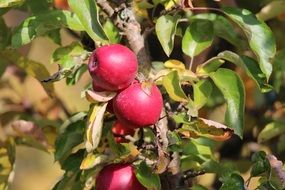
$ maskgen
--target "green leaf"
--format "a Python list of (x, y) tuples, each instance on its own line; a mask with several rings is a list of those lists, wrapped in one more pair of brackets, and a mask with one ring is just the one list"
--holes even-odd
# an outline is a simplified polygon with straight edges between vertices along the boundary
[(145, 161), (142, 161), (136, 168), (135, 173), (137, 178), (142, 185), (149, 189), (161, 189), (161, 185), (159, 176), (157, 174), (153, 173), (153, 170), (148, 166), (147, 165)]
[(245, 46), (245, 41), (241, 40), (239, 36), (232, 25), (229, 21), (228, 19), (227, 19), (223, 16), (212, 13), (201, 13), (203, 14), (198, 14), (193, 16), (194, 19), (205, 19), (211, 21), (212, 21), (214, 29), (214, 34), (217, 36), (226, 40), (232, 44), (239, 48)]
[(63, 133), (58, 136), (55, 145), (55, 160), (59, 160), (61, 164), (67, 157), (68, 157), (74, 147), (82, 143), (83, 143), (84, 130), (85, 122), (82, 120), (80, 120), (76, 122), (70, 124)]
[(77, 15), (85, 30), (91, 38), (95, 41), (105, 42), (108, 40), (106, 35), (105, 34), (99, 21), (99, 17), (98, 13), (99, 13), (95, 0), (86, 0), (80, 1), (80, 6), (78, 0), (68, 0), (68, 3), (74, 13)]
[(0, 18), (0, 29), (1, 27), (0, 34), (0, 50), (2, 50), (8, 46), (10, 42), (11, 32), (9, 28), (7, 27), (5, 22), (3, 18)]
[(67, 171), (71, 171), (75, 172), (79, 170), (80, 166), (81, 163), (83, 159), (85, 154), (85, 150), (84, 149), (80, 149), (82, 150), (79, 150), (75, 153), (68, 156), (61, 164), (61, 169)]
[(232, 173), (230, 177), (226, 179), (219, 190), (246, 190), (243, 178), (239, 175), (235, 173)]
[(270, 172), (271, 168), (270, 164), (267, 158), (266, 157), (266, 153), (262, 151), (258, 152), (257, 152), (252, 155), (251, 161), (254, 163), (252, 168), (251, 171), (251, 176), (254, 177), (259, 176), (264, 173), (266, 172)]
[(94, 105), (90, 110), (90, 112), (88, 120), (88, 127), (86, 133), (86, 140), (87, 138), (85, 145), (88, 153), (89, 152), (90, 152), (97, 148), (101, 139), (103, 123), (103, 119), (106, 108), (108, 103), (104, 102), (104, 103)]
[(228, 69), (219, 68), (216, 72), (210, 74), (211, 78), (222, 93), (227, 103), (227, 109), (226, 113), (225, 120), (227, 124), (230, 128), (234, 129), (235, 134), (237, 134), (241, 139), (243, 136), (244, 118), (245, 96), (245, 92), (242, 80), (240, 78), (236, 73)]
[(183, 154), (188, 155), (195, 155), (202, 156), (210, 158), (212, 156), (212, 152), (210, 147), (199, 143), (194, 140), (185, 140), (183, 144)]
[(35, 37), (40, 36), (44, 35), (53, 30), (64, 27), (69, 28), (73, 30), (80, 31), (84, 30), (77, 16), (68, 11), (54, 10), (52, 10), (47, 12), (33, 16), (29, 17), (22, 22), (18, 27), (16, 27), (13, 33), (12, 40), (12, 45), (15, 49), (21, 46), (30, 43)]
[(26, 0), (0, 0), (0, 8), (3, 8), (17, 6), (23, 4), (25, 1)]
[(285, 133), (285, 127), (284, 123), (274, 122), (267, 124), (263, 130), (259, 133), (258, 138), (258, 142), (261, 143), (269, 140), (277, 136), (281, 135)]
[(103, 27), (104, 31), (108, 38), (110, 43), (113, 44), (120, 43), (121, 38), (121, 34), (120, 36), (119, 31), (110, 19), (106, 19), (108, 20), (104, 23)]
[(55, 44), (60, 45), (61, 45), (61, 40), (60, 29), (54, 29), (56, 30), (52, 30), (48, 32), (47, 31), (47, 35)]
[(83, 48), (81, 44), (77, 42), (73, 42), (72, 44), (62, 47), (57, 48), (54, 52), (52, 56), (51, 62), (53, 63), (58, 61), (61, 66), (61, 69), (67, 70), (71, 70), (80, 60), (81, 56), (83, 56), (87, 53)]
[(279, 1), (273, 1), (269, 3), (260, 10), (260, 11), (256, 16), (261, 20), (266, 21), (280, 15), (285, 12), (285, 1), (281, 0), (277, 0)]
[(271, 74), (272, 70), (272, 66), (270, 62), (274, 56), (276, 52), (276, 46), (274, 38), (272, 32), (268, 26), (263, 22), (258, 20), (250, 11), (243, 9), (234, 8), (227, 7), (222, 9), (225, 14), (237, 24), (238, 24), (245, 34), (248, 39), (249, 45), (251, 49), (255, 54), (257, 56), (260, 67), (262, 71), (266, 76), (267, 80), (268, 80)]
[(83, 120), (84, 120), (87, 115), (85, 112), (77, 112), (79, 113), (74, 113), (72, 116), (65, 120), (61, 127), (60, 126), (61, 131), (59, 132), (64, 132), (64, 131), (67, 127), (73, 123)]
[[(75, 185), (79, 182), (80, 184), (80, 180), (78, 178), (80, 177), (80, 173), (79, 171), (75, 171), (73, 172), (65, 172), (65, 173), (62, 179), (58, 181), (52, 189), (53, 190), (76, 190), (74, 189)], [(77, 186), (77, 189), (81, 189), (84, 187), (80, 187), (78, 188)]]
[(28, 10), (29, 10), (34, 14), (38, 14), (44, 11), (47, 11), (49, 8), (50, 4), (51, 3), (46, 0), (27, 0), (24, 5), (25, 6), (26, 6)]
[(253, 59), (247, 56), (240, 56), (233, 52), (229, 51), (224, 51), (220, 53), (217, 56), (212, 58), (206, 62), (202, 65), (198, 66), (197, 71), (199, 73), (203, 74), (212, 72), (219, 68), (224, 62), (225, 61), (220, 61), (221, 59), (224, 60), (231, 62), (244, 69), (248, 76), (252, 78), (256, 83), (260, 90), (264, 93), (269, 91), (272, 90), (272, 85), (271, 87), (268, 83), (267, 85), (266, 77), (262, 72), (258, 66), (258, 63)]
[(69, 85), (73, 85), (77, 83), (83, 75), (88, 69), (88, 66), (85, 64), (80, 65), (82, 66), (76, 67), (76, 66), (74, 67), (72, 72), (71, 74), (67, 76), (66, 80), (66, 84)]
[[(7, 50), (3, 51), (0, 51), (0, 60), (2, 59), (9, 63), (17, 65), (18, 67), (22, 69), (29, 75), (35, 78), (39, 81), (41, 81), (44, 79), (48, 78), (50, 75), (48, 71), (43, 64), (34, 61), (27, 58), (23, 56), (18, 52), (13, 50)], [(52, 83), (41, 83), (41, 84), (49, 96), (50, 95), (52, 98), (54, 95), (54, 87)]]
[(199, 109), (203, 107), (207, 102), (211, 94), (213, 88), (211, 82), (208, 80), (200, 80), (199, 82), (194, 84), (193, 86), (194, 96), (194, 103), (196, 108)]
[(178, 72), (176, 70), (169, 73), (165, 76), (163, 78), (163, 85), (170, 97), (171, 98), (176, 101), (183, 102), (188, 102), (188, 99), (180, 85)]
[(171, 53), (173, 49), (174, 45), (174, 39), (177, 25), (179, 17), (181, 16), (175, 15), (177, 16), (166, 15), (162, 15), (164, 16), (159, 17), (156, 23), (155, 28), (158, 39), (159, 40), (162, 47), (167, 56), (169, 56)]
[(118, 157), (121, 157), (126, 155), (130, 153), (130, 151), (127, 147), (120, 143), (116, 143), (116, 141), (115, 141), (113, 133), (112, 133), (110, 129), (107, 134), (107, 139), (111, 149)]
[(285, 63), (284, 65), (285, 57), (285, 49), (281, 49), (283, 50), (278, 51), (275, 57), (273, 62), (274, 78), (274, 82), (273, 84), (276, 91), (279, 92), (282, 85), (284, 85), (283, 80), (283, 76), (285, 72)]
[(210, 47), (213, 41), (214, 32), (213, 29), (213, 25), (211, 21), (205, 20), (194, 20), (186, 30), (182, 40), (182, 50), (184, 53), (192, 58), (200, 53), (209, 47)]

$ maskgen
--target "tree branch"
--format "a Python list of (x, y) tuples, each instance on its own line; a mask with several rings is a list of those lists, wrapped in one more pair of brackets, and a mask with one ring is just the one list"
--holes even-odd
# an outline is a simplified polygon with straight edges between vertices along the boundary
[(97, 0), (97, 3), (106, 14), (111, 18), (114, 23), (122, 32), (126, 37), (130, 46), (130, 48), (134, 51), (138, 58), (139, 65), (139, 69), (144, 75), (148, 76), (149, 71), (151, 67), (151, 63), (149, 54), (147, 50), (146, 50), (144, 37), (141, 33), (141, 28), (135, 17), (135, 15), (131, 7), (127, 7), (123, 2), (120, 6), (115, 9), (113, 9), (109, 3), (105, 0)]

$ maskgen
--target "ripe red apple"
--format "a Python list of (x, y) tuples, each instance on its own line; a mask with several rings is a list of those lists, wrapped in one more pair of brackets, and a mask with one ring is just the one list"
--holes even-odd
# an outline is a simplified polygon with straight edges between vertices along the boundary
[(114, 124), (112, 128), (112, 132), (114, 136), (116, 142), (119, 143), (129, 142), (128, 140), (123, 137), (127, 135), (133, 136), (135, 132), (136, 131), (132, 128), (123, 124), (117, 120)]
[(96, 181), (96, 190), (147, 190), (137, 179), (135, 175), (133, 166), (129, 164), (112, 164), (103, 168), (98, 175)]
[(136, 128), (138, 127), (142, 127), (154, 124), (158, 121), (163, 105), (163, 100), (160, 91), (156, 85), (152, 83), (148, 82), (144, 82), (142, 83), (133, 83), (127, 88), (118, 93), (118, 94), (113, 100), (113, 104), (114, 112), (119, 121), (123, 123)]
[(66, 0), (54, 0), (54, 6), (58, 9), (68, 10), (69, 8), (68, 1)]
[(138, 68), (138, 64), (136, 56), (130, 49), (122, 45), (118, 44), (114, 44), (112, 45), (106, 45), (98, 48), (94, 50), (89, 60), (88, 67), (90, 74), (93, 79), (93, 87), (99, 88), (110, 91), (115, 91), (126, 88), (134, 79), (137, 73)]

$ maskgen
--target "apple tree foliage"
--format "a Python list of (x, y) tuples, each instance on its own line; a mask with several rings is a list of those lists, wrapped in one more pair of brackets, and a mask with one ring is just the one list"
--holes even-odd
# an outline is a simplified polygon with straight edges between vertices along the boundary
[[(258, 150), (252, 151), (250, 164), (247, 168), (250, 172), (250, 177), (245, 179), (237, 161), (221, 160), (220, 148), (234, 137), (240, 144), (245, 137), (248, 126), (246, 103), (246, 81), (253, 81), (259, 92), (259, 97), (266, 97), (272, 93), (284, 94), (285, 49), (276, 51), (275, 35), (279, 39), (278, 32), (273, 33), (271, 28), (265, 22), (285, 12), (283, 0), (269, 2), (257, 15), (246, 9), (220, 6), (218, 8), (195, 6), (195, 1), (167, 0), (106, 1), (102, 0), (67, 0), (71, 9), (65, 10), (56, 9), (51, 0), (0, 0), (0, 77), (9, 65), (14, 65), (25, 73), (37, 79), (51, 99), (56, 97), (53, 81), (65, 80), (67, 85), (75, 85), (87, 70), (87, 61), (94, 47), (109, 44), (120, 43), (135, 49), (135, 42), (129, 40), (129, 36), (140, 35), (144, 41), (151, 63), (141, 63), (140, 71), (145, 79), (154, 81), (159, 87), (164, 99), (164, 109), (158, 122), (154, 125), (137, 130), (135, 136), (129, 137), (130, 143), (116, 143), (110, 130), (115, 120), (114, 115), (106, 111), (108, 103), (116, 96), (115, 92), (96, 93), (91, 90), (91, 84), (82, 89), (82, 95), (90, 104), (90, 109), (83, 112), (66, 114), (65, 120), (52, 121), (43, 117), (35, 118), (23, 113), (17, 113), (19, 117), (11, 117), (10, 125), (15, 132), (0, 141), (0, 188), (6, 189), (11, 182), (15, 159), (15, 150), (17, 145), (25, 145), (53, 153), (55, 159), (65, 172), (64, 177), (54, 185), (53, 190), (73, 189), (94, 189), (98, 172), (106, 165), (111, 163), (130, 162), (135, 166), (137, 179), (148, 189), (206, 189), (205, 185), (196, 181), (196, 177), (210, 173), (215, 174), (219, 189), (231, 190), (247, 189), (252, 178), (260, 177), (256, 189), (284, 189), (285, 173), (282, 169), (282, 162), (272, 155)], [(54, 74), (50, 74), (43, 63), (32, 60), (17, 51), (23, 46), (31, 43), (34, 39), (42, 36), (47, 37), (59, 46), (50, 57), (53, 64), (58, 64), (60, 70)], [(285, 137), (284, 108), (281, 104), (283, 116), (277, 115), (278, 107), (262, 125), (255, 142), (266, 143), (273, 139), (277, 140), (275, 144), (280, 155), (285, 149)], [(18, 25), (14, 27), (6, 26), (4, 15), (13, 9), (27, 12), (28, 16)], [(141, 31), (139, 34), (134, 31), (122, 31), (121, 23), (128, 23), (128, 19), (132, 20), (134, 15)], [(75, 37), (76, 41), (66, 46), (61, 45), (60, 30), (66, 30)], [(215, 117), (208, 118), (208, 114), (222, 104), (224, 109), (222, 120), (215, 121)], [(0, 116), (8, 113), (4, 106), (10, 102), (0, 100)], [(45, 137), (49, 133), (56, 135), (56, 141), (46, 143)], [(148, 36), (159, 45), (159, 51), (152, 47), (153, 43)], [(114, 16), (110, 17), (110, 12), (106, 4), (115, 10)], [(218, 47), (222, 42), (228, 45), (223, 49)], [(196, 64), (197, 59), (202, 57), (203, 62)], [(160, 54), (157, 59), (150, 56)], [(263, 118), (262, 112), (257, 118)], [(148, 64), (150, 69), (143, 68)], [(209, 4), (216, 2), (209, 0)]]

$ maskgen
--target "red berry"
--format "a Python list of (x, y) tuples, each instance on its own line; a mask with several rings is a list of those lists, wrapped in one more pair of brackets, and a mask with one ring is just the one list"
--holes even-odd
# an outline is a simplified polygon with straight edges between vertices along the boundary
[(100, 172), (96, 180), (96, 190), (147, 190), (137, 179), (134, 172), (134, 168), (129, 164), (112, 164), (103, 168)]
[(158, 121), (163, 105), (163, 101), (162, 96), (158, 88), (155, 84), (146, 82), (142, 83), (133, 83), (127, 88), (122, 91), (114, 98), (113, 102), (113, 106), (116, 117), (123, 123), (135, 127), (142, 127), (154, 124)]
[(126, 139), (122, 137), (128, 135), (133, 136), (135, 132), (135, 130), (129, 126), (127, 126), (123, 124), (117, 120), (114, 124), (112, 128), (112, 132), (115, 138), (115, 140), (117, 143), (130, 142)]
[(98, 48), (94, 50), (89, 60), (88, 67), (91, 76), (92, 76), (94, 84), (92, 85), (99, 88), (110, 91), (115, 91), (126, 88), (128, 86), (129, 86), (134, 79), (137, 73), (138, 68), (138, 64), (136, 56), (130, 49), (122, 45), (118, 44), (111, 45), (106, 45)]

